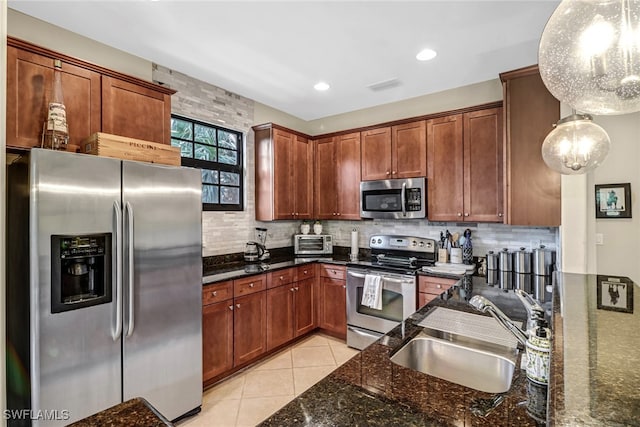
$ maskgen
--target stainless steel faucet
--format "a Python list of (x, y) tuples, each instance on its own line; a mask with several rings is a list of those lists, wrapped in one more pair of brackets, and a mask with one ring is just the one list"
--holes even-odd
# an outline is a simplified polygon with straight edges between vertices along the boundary
[(487, 312), (492, 316), (506, 329), (511, 332), (522, 345), (526, 346), (528, 335), (511, 321), (498, 307), (486, 298), (479, 295), (475, 295), (469, 300), (469, 304), (478, 310), (483, 312)]

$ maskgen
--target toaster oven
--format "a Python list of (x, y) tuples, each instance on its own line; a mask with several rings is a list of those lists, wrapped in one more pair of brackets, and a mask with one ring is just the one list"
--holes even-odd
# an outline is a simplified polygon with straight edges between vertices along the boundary
[(293, 236), (294, 242), (294, 251), (295, 255), (331, 255), (333, 252), (333, 244), (331, 235), (323, 234), (297, 234)]

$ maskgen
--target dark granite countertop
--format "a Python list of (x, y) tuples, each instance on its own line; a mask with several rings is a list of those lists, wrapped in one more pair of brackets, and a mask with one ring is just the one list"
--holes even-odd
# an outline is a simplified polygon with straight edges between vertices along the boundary
[(344, 257), (337, 255), (328, 257), (306, 258), (298, 258), (291, 256), (273, 258), (269, 261), (252, 263), (239, 262), (217, 265), (210, 268), (203, 273), (203, 284), (210, 284), (227, 280), (238, 279), (244, 277), (297, 266), (316, 262), (329, 263), (340, 265), (346, 265), (349, 261), (348, 257)]
[(71, 424), (71, 427), (158, 427), (174, 426), (173, 424), (164, 417), (147, 401), (143, 398), (134, 398)]
[(474, 425), (481, 426), (533, 426), (540, 424), (530, 414), (544, 418), (546, 407), (546, 388), (527, 381), (524, 371), (517, 368), (509, 391), (504, 394), (504, 401), (484, 418), (473, 414), (470, 409), (474, 402), (491, 398), (495, 395), (468, 388), (392, 363), (390, 357), (405, 344), (423, 330), (418, 324), (430, 311), (439, 306), (462, 311), (473, 311), (466, 302), (475, 294), (484, 295), (496, 304), (513, 320), (524, 320), (527, 316), (524, 308), (513, 292), (486, 285), (484, 278), (467, 276), (452, 291), (448, 298), (435, 300), (412, 315), (383, 337), (365, 349), (263, 422), (262, 426), (303, 426), (315, 425), (342, 426), (348, 425), (387, 426), (391, 425), (406, 426)]
[[(554, 280), (553, 327), (555, 337), (552, 350), (550, 384), (549, 425), (556, 426), (640, 426), (640, 332), (640, 285), (624, 279), (619, 286), (607, 276), (556, 273)], [(612, 283), (613, 300), (609, 292), (609, 283)]]

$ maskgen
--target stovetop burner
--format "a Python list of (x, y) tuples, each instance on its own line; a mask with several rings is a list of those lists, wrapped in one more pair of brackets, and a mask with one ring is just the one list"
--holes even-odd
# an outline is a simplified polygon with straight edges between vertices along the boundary
[(375, 235), (370, 238), (371, 259), (370, 262), (361, 262), (357, 265), (364, 265), (372, 268), (393, 271), (399, 271), (413, 273), (424, 266), (435, 265), (436, 257), (436, 240), (419, 237), (391, 235)]

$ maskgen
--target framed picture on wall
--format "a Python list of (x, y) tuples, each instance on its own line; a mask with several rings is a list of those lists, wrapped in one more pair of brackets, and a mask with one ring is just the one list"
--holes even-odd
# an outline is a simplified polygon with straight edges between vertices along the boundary
[(634, 284), (628, 277), (597, 275), (597, 308), (599, 309), (615, 311), (627, 313), (633, 313), (633, 292)]
[(630, 183), (625, 183), (621, 184), (607, 184), (595, 185), (595, 198), (596, 218), (632, 218), (631, 190)]

